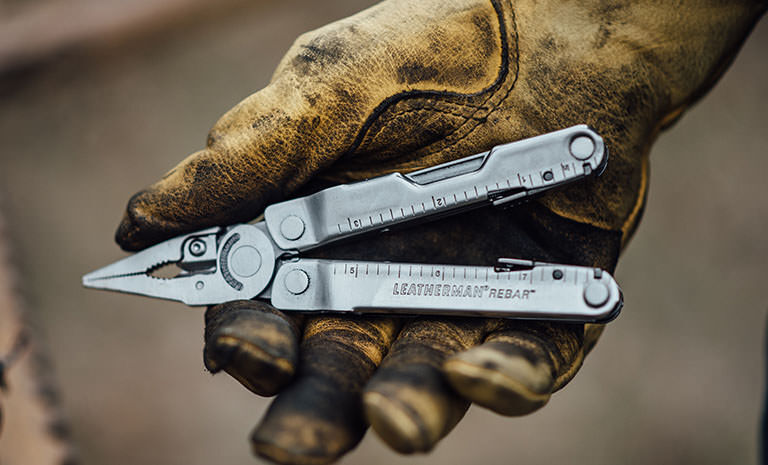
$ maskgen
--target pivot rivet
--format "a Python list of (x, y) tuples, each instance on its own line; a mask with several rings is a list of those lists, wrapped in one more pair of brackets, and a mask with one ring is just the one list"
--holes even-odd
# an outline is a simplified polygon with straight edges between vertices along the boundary
[(303, 270), (295, 269), (287, 273), (284, 279), (284, 283), (287, 290), (291, 293), (295, 295), (301, 294), (307, 290), (309, 286), (309, 276)]
[(294, 215), (290, 215), (283, 219), (280, 225), (280, 232), (286, 239), (291, 240), (295, 240), (301, 237), (305, 230), (305, 225), (302, 219)]
[(238, 277), (247, 278), (253, 276), (258, 272), (262, 264), (262, 257), (258, 250), (254, 247), (245, 245), (238, 248), (232, 253), (229, 259), (229, 267)]
[(576, 158), (580, 160), (585, 160), (591, 157), (595, 150), (595, 144), (591, 137), (586, 136), (582, 135), (576, 137), (571, 141), (570, 146), (570, 151), (572, 155)]
[(610, 295), (610, 292), (607, 286), (601, 282), (592, 282), (584, 289), (584, 300), (589, 306), (597, 308), (603, 306), (607, 302)]

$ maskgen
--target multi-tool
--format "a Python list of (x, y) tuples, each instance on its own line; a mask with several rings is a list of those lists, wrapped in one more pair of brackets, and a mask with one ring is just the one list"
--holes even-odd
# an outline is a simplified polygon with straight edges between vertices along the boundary
[[(84, 286), (180, 301), (189, 305), (210, 305), (238, 299), (266, 299), (276, 308), (285, 311), (465, 315), (595, 322), (612, 320), (622, 308), (622, 293), (612, 276), (598, 268), (501, 258), (493, 267), (301, 258), (301, 253), (330, 243), (414, 221), (432, 219), (488, 205), (512, 206), (546, 190), (603, 173), (608, 155), (601, 136), (587, 126), (581, 125), (495, 147), (490, 151), (406, 174), (394, 173), (355, 183), (335, 186), (304, 197), (273, 204), (265, 208), (263, 220), (250, 224), (215, 227), (170, 239), (83, 276)], [(172, 263), (178, 271), (172, 276), (160, 277), (155, 271)]]

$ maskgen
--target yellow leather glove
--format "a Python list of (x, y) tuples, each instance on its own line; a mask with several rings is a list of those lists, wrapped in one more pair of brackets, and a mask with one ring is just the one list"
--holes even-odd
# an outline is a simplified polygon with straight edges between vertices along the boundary
[[(125, 250), (138, 250), (169, 237), (210, 226), (252, 220), (268, 204), (336, 183), (359, 180), (395, 171), (407, 172), (474, 154), (493, 146), (581, 123), (594, 127), (604, 138), (611, 154), (606, 172), (596, 180), (578, 183), (510, 211), (486, 209), (378, 237), (322, 250), (335, 257), (491, 265), (501, 255), (614, 268), (619, 254), (637, 225), (646, 196), (649, 148), (656, 136), (717, 80), (766, 6), (766, 1), (727, 3), (716, 1), (565, 2), (550, 0), (387, 0), (361, 13), (301, 36), (282, 60), (269, 85), (234, 107), (211, 130), (206, 148), (188, 157), (159, 181), (131, 198), (116, 239)], [(206, 312), (205, 363), (213, 373), (223, 369), (259, 395), (279, 394), (251, 438), (255, 452), (279, 463), (327, 464), (356, 445), (369, 423), (387, 444), (402, 452), (428, 451), (458, 422), (472, 401), (506, 415), (522, 415), (537, 409), (572, 378), (603, 328), (596, 326), (472, 318), (300, 317), (281, 313), (258, 301), (238, 301), (214, 307)]]

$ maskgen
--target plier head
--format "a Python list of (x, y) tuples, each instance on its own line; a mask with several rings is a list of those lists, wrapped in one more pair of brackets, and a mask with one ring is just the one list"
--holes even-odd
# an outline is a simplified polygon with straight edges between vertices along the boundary
[(237, 299), (248, 299), (258, 296), (268, 289), (276, 266), (276, 258), (280, 252), (271, 239), (263, 222), (252, 225), (244, 224), (231, 227), (215, 227), (170, 239), (83, 276), (83, 285), (87, 287), (125, 292), (166, 299), (180, 301), (188, 305), (209, 305)]

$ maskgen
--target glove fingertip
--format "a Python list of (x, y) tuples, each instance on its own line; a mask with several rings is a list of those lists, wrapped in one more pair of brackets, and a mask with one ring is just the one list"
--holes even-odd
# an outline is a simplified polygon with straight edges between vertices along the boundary
[(544, 406), (549, 401), (554, 383), (551, 367), (544, 363), (535, 363), (520, 354), (505, 354), (491, 347), (479, 346), (446, 360), (443, 368), (450, 385), (464, 397), (479, 405), (506, 416), (519, 416), (531, 413)]
[(205, 366), (213, 373), (223, 370), (253, 392), (263, 396), (273, 396), (294, 378), (298, 361), (298, 323), (260, 301), (232, 301), (217, 307), (210, 308), (206, 313), (206, 323), (204, 357)]
[[(124, 251), (135, 252), (173, 236), (177, 234), (178, 225), (171, 224), (171, 222), (161, 221), (156, 214), (150, 214), (144, 206), (147, 202), (147, 198), (151, 195), (149, 190), (145, 189), (136, 193), (130, 198), (123, 216), (115, 234), (115, 241)], [(152, 201), (153, 204), (159, 204), (159, 201)], [(163, 223), (168, 223), (162, 228)]]
[(129, 201), (129, 206), (122, 219), (115, 233), (115, 241), (124, 251), (131, 252), (142, 250), (143, 241), (139, 238), (141, 229), (137, 223), (132, 217), (130, 210), (131, 203)]
[(209, 371), (214, 374), (222, 370), (222, 369), (248, 389), (258, 395), (270, 397), (278, 393), (293, 377), (295, 373), (295, 361), (269, 353), (256, 345), (245, 342), (240, 338), (219, 334), (212, 336), (213, 341), (206, 344), (204, 358), (204, 364)]

